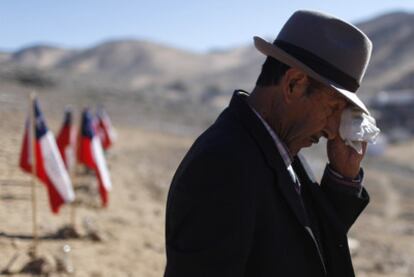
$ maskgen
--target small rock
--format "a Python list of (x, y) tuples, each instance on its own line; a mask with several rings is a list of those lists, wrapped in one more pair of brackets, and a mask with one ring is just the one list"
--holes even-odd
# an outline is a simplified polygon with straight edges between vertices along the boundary
[(90, 232), (85, 236), (88, 238), (93, 241), (98, 242), (102, 242), (104, 239), (101, 234), (96, 231), (92, 231)]
[(40, 258), (35, 258), (31, 260), (26, 264), (23, 267), (20, 271), (20, 273), (30, 274), (35, 275), (48, 274), (52, 272), (53, 270), (53, 265), (47, 260), (50, 260), (43, 257), (38, 257)]
[(73, 226), (68, 225), (61, 228), (56, 232), (55, 237), (59, 239), (75, 239), (80, 238), (80, 234), (78, 232)]

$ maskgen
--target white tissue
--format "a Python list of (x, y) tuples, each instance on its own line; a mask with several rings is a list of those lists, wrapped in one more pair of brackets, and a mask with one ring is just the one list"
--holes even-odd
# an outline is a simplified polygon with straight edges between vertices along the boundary
[(345, 142), (349, 146), (356, 150), (361, 155), (363, 151), (362, 146), (362, 142), (366, 142), (375, 144), (376, 139), (380, 132), (380, 129), (376, 126), (376, 122), (374, 118), (360, 110), (356, 108), (348, 108), (343, 111), (341, 118), (341, 121), (339, 131), (341, 137)]

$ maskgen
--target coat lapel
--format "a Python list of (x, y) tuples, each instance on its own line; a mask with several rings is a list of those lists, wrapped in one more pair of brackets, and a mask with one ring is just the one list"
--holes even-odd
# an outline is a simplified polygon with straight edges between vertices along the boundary
[(282, 160), (281, 161), (277, 161), (277, 165), (272, 167), (277, 177), (277, 184), (284, 197), (287, 201), (291, 209), (292, 209), (300, 223), (304, 226), (309, 226), (309, 222), (301, 199), (295, 189), (295, 184), (292, 179)]
[(248, 105), (246, 101), (248, 94), (242, 91), (235, 91), (235, 92), (230, 103), (230, 111), (234, 112), (241, 120), (246, 129), (252, 136), (256, 142), (262, 153), (265, 157), (268, 164), (270, 166), (277, 177), (277, 184), (284, 197), (300, 223), (304, 226), (308, 226), (308, 219), (301, 200), (295, 189), (295, 184), (285, 165), (281, 156), (272, 138), (263, 124)]

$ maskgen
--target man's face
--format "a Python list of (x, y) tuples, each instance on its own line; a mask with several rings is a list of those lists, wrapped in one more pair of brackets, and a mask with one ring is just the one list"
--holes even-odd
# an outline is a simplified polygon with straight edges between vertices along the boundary
[(308, 87), (303, 89), (303, 95), (291, 103), (289, 108), (290, 124), (291, 132), (292, 136), (289, 142), (288, 147), (297, 153), (301, 148), (308, 147), (315, 143), (319, 142), (320, 137), (326, 137), (328, 140), (333, 139), (338, 135), (341, 116), (342, 112), (348, 104), (345, 98), (337, 92), (332, 89), (325, 86), (318, 86), (315, 88)]

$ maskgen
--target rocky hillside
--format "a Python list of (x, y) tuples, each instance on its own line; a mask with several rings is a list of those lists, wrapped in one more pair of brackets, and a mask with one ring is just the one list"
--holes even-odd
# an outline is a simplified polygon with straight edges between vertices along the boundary
[[(95, 90), (128, 91), (139, 95), (143, 98), (161, 97), (173, 101), (190, 101), (194, 103), (211, 103), (220, 108), (225, 103), (234, 88), (251, 89), (264, 58), (251, 44), (237, 48), (205, 53), (194, 53), (147, 41), (133, 40), (118, 40), (105, 42), (86, 49), (66, 49), (44, 45), (39, 45), (22, 49), (13, 53), (0, 53), (0, 80), (15, 82), (31, 85), (41, 85), (74, 86), (81, 90), (86, 88)], [(374, 46), (372, 60), (364, 83), (360, 91), (367, 98), (384, 89), (414, 89), (414, 61), (411, 56), (414, 51), (414, 14), (394, 11), (357, 24), (372, 39)]]

